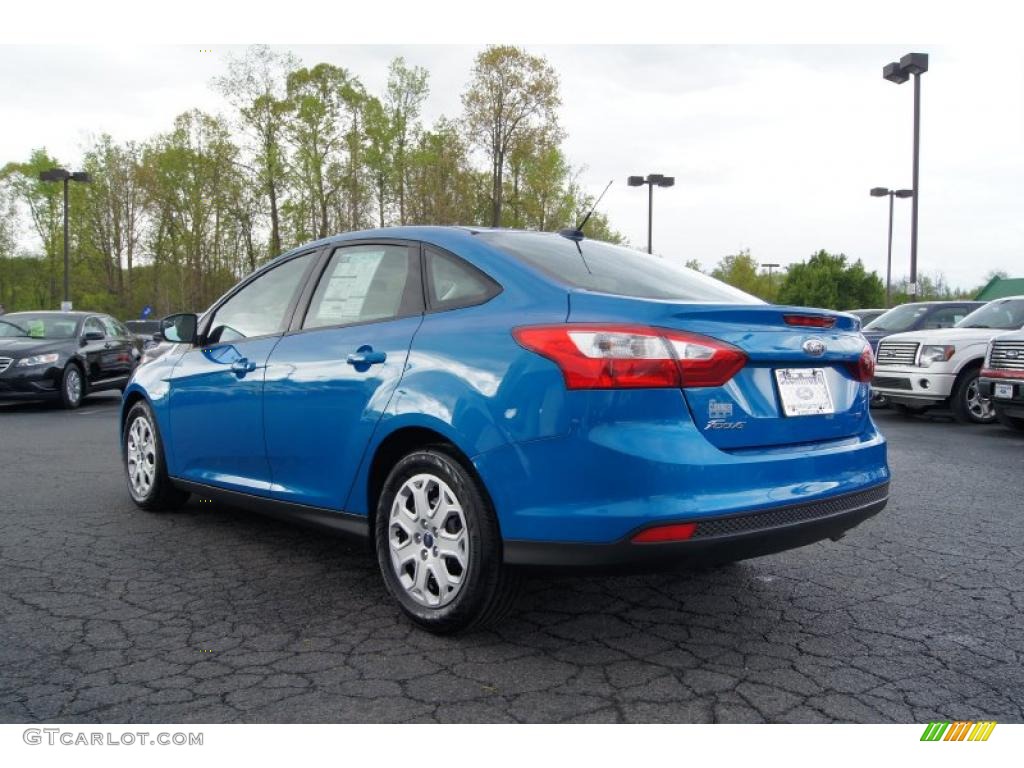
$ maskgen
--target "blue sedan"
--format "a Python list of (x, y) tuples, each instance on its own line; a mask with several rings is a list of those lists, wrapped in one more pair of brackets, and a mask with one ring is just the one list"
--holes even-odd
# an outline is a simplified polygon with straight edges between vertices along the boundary
[(839, 536), (885, 507), (889, 480), (885, 442), (871, 420), (868, 404), (874, 359), (851, 314), (769, 305), (700, 273), (633, 250), (586, 239), (579, 232), (545, 233), (450, 227), (404, 227), (343, 234), (286, 253), (245, 279), (201, 315), (173, 314), (161, 323), (172, 350), (138, 368), (122, 400), (121, 437), (129, 493), (138, 506), (151, 510), (175, 508), (193, 494), (354, 534), (372, 543), (386, 587), (410, 618), (433, 632), (449, 632), (496, 621), (512, 604), (524, 566), (571, 568), (667, 568), (753, 557)]

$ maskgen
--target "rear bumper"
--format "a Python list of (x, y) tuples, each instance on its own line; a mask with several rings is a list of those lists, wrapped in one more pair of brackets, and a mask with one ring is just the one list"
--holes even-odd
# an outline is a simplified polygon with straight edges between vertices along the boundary
[(887, 482), (866, 490), (832, 497), (817, 501), (727, 516), (697, 519), (697, 530), (691, 539), (680, 542), (635, 544), (630, 540), (637, 530), (616, 542), (604, 544), (586, 544), (574, 542), (505, 541), (504, 560), (509, 565), (560, 568), (653, 570), (680, 568), (707, 563), (745, 559), (779, 552), (830, 538), (837, 538), (884, 508), (888, 502), (889, 486)]

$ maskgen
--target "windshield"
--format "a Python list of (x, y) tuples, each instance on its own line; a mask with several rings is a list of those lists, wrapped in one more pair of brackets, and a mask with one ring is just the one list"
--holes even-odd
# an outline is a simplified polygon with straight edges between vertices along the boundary
[(1001, 299), (992, 301), (968, 315), (954, 326), (958, 328), (987, 328), (1009, 330), (1016, 330), (1024, 328), (1024, 298), (1017, 299)]
[(928, 305), (910, 304), (904, 304), (891, 309), (863, 327), (865, 331), (899, 332), (913, 329), (918, 320), (928, 312)]
[(57, 314), (29, 313), (11, 313), (3, 316), (0, 320), (0, 337), (26, 337), (38, 339), (69, 339), (75, 337), (78, 321), (76, 317)]
[(518, 260), (538, 269), (559, 282), (583, 290), (631, 297), (694, 302), (736, 304), (761, 304), (762, 300), (668, 259), (593, 240), (575, 241), (557, 234), (528, 232), (494, 231), (479, 233), (481, 239)]

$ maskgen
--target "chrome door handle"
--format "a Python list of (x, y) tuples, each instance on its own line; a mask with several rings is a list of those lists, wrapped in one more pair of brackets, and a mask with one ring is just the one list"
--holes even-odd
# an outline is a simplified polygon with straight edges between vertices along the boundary
[(374, 351), (369, 345), (363, 345), (355, 353), (347, 355), (347, 363), (357, 367), (367, 366), (384, 363), (387, 356), (385, 352)]
[(246, 358), (242, 358), (231, 363), (231, 370), (235, 373), (240, 376), (253, 371), (256, 369), (256, 364)]

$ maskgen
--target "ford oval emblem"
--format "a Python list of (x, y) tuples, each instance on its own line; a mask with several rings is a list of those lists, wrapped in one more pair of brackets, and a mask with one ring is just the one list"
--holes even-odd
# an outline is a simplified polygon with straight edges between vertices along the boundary
[(804, 341), (802, 345), (803, 350), (810, 356), (819, 357), (823, 355), (827, 348), (825, 343), (818, 339), (812, 338)]

